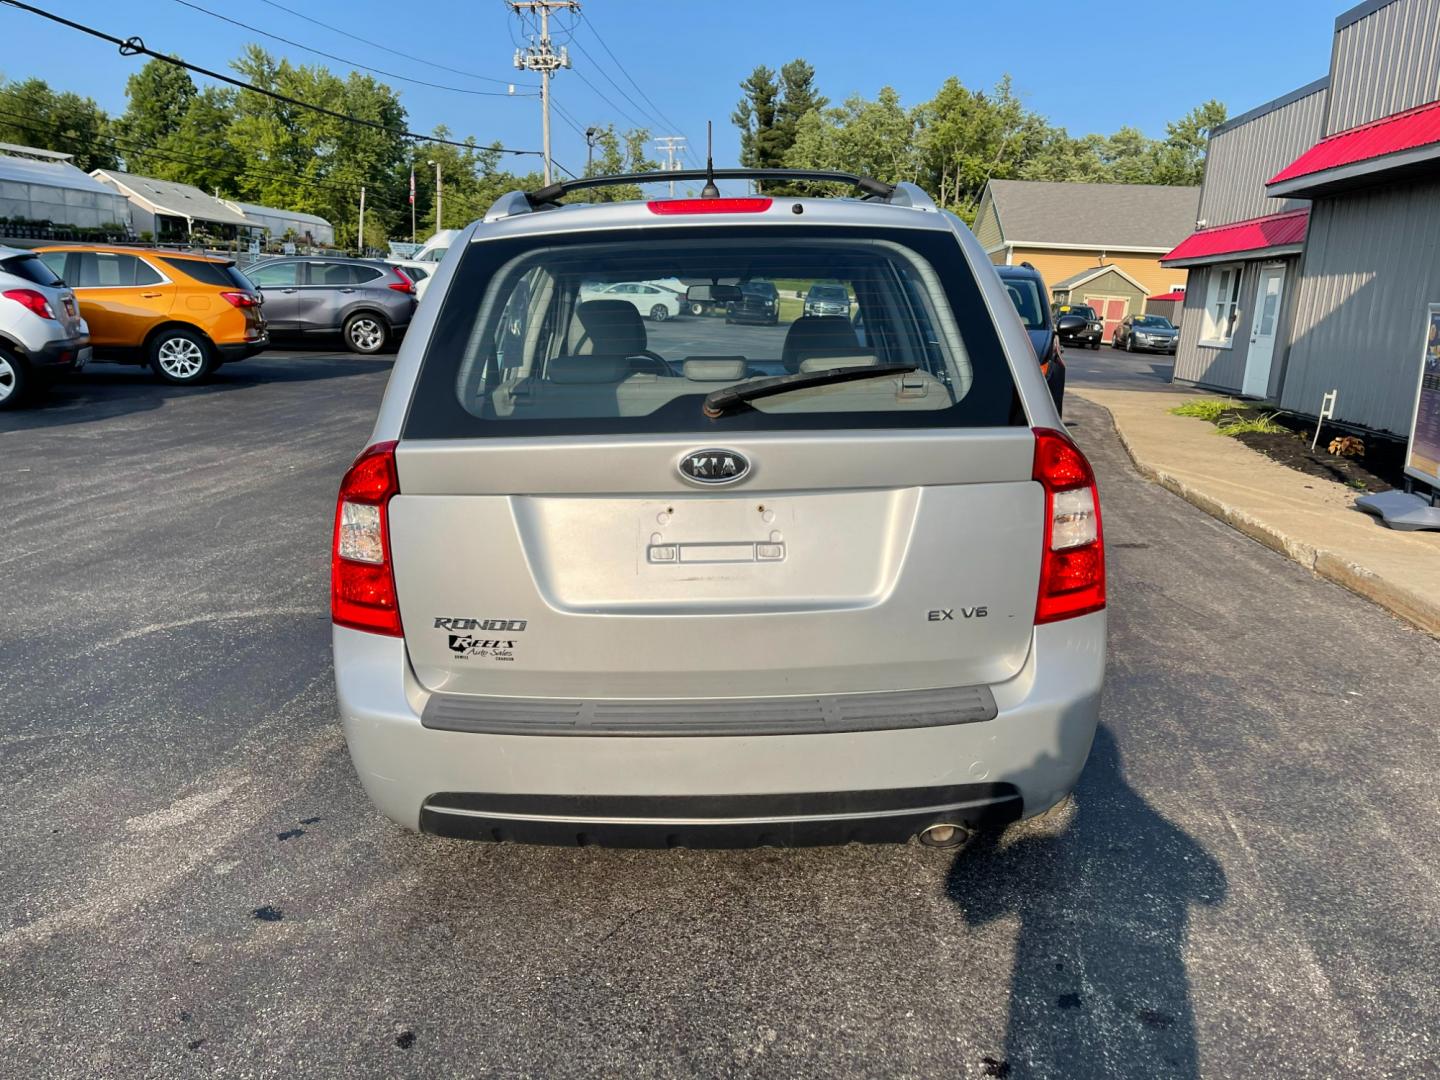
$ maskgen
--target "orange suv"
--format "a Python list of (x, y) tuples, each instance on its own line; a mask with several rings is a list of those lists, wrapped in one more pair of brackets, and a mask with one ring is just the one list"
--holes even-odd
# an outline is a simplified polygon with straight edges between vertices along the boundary
[(37, 248), (38, 255), (75, 293), (82, 315), (89, 324), (95, 359), (149, 365), (160, 380), (180, 386), (201, 382), (220, 364), (241, 360), (262, 350), (269, 343), (260, 293), (231, 261), (175, 251), (102, 246), (68, 246)]

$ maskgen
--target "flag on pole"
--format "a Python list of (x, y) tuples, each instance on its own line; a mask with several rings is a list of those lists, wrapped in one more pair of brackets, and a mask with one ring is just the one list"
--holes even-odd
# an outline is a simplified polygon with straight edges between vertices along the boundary
[(409, 204), (415, 205), (416, 195), (415, 176), (413, 166), (411, 167), (409, 181)]

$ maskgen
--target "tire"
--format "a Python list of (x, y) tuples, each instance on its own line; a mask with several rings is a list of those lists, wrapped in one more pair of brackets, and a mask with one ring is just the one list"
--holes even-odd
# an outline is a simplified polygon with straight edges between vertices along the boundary
[(1127, 353), (1133, 353), (1134, 351), (1133, 339), (1127, 337), (1126, 339), (1124, 348)]
[(669, 317), (668, 309), (664, 305), (656, 304), (650, 311), (649, 316), (653, 322), (665, 322)]
[(348, 317), (345, 321), (342, 333), (347, 347), (350, 351), (364, 355), (372, 355), (382, 350), (388, 341), (390, 334), (388, 325), (382, 317), (368, 312), (359, 312)]
[(694, 316), (700, 316), (704, 314), (704, 308), (702, 304), (698, 303), (692, 303), (690, 306), (690, 314)]
[(0, 410), (17, 407), (29, 397), (31, 390), (31, 380), (27, 366), (23, 363), (8, 349), (0, 348)]
[(180, 328), (170, 328), (159, 333), (152, 340), (149, 347), (149, 363), (158, 380), (173, 385), (195, 385), (205, 380), (215, 368), (214, 357), (209, 341), (196, 331)]

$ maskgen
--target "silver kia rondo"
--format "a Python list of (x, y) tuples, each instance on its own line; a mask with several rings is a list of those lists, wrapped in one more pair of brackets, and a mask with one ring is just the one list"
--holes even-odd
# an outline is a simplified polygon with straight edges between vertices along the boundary
[[(1058, 805), (1076, 784), (1096, 728), (1107, 641), (1100, 507), (1091, 466), (1065, 432), (1014, 307), (969, 229), (913, 186), (833, 173), (799, 176), (852, 185), (860, 197), (710, 196), (586, 204), (569, 197), (604, 183), (701, 178), (668, 173), (651, 177), (583, 180), (505, 196), (453, 244), (398, 355), (372, 436), (341, 483), (333, 540), (333, 645), (339, 704), (352, 759), (370, 800), (395, 823), (443, 836), (574, 844), (667, 845), (797, 844), (918, 838), (940, 846)], [(732, 325), (717, 316), (752, 281), (776, 282), (792, 298), (817, 282), (844, 287), (855, 300), (850, 316), (781, 309), (777, 325)], [(686, 288), (685, 316), (647, 325), (630, 303), (593, 298), (598, 285), (664, 280)], [(717, 178), (770, 180), (773, 174), (725, 169)]]

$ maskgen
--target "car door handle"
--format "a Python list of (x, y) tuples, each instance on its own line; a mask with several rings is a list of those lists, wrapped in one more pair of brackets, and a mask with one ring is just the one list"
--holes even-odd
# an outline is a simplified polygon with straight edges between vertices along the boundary
[(293, 294), (299, 290), (295, 288), (286, 288), (282, 290), (284, 294)]
[(161, 292), (145, 292), (141, 294), (142, 298), (152, 299), (161, 297), (164, 294)]
[(349, 287), (344, 287), (339, 290), (340, 292), (348, 294), (350, 293), (354, 293), (356, 289)]

